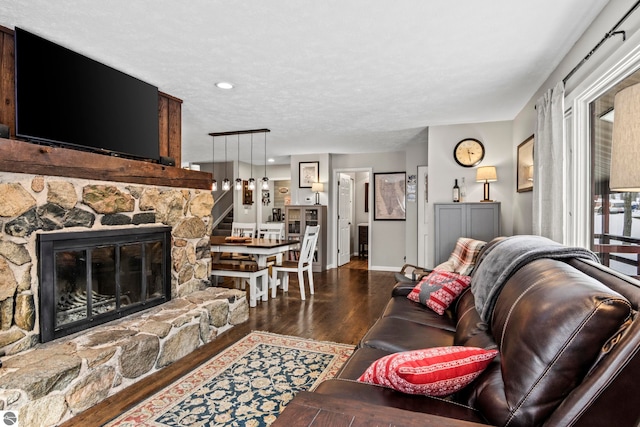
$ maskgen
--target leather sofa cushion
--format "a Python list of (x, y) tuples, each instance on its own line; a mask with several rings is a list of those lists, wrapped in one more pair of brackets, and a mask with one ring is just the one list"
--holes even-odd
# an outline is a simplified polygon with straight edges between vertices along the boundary
[(419, 303), (409, 300), (407, 297), (399, 296), (397, 297), (392, 297), (386, 306), (384, 311), (381, 317), (392, 317), (406, 320), (425, 325), (431, 326), (455, 332), (456, 328), (451, 311), (447, 311), (441, 316), (425, 306)]
[(487, 349), (496, 349), (497, 347), (492, 335), (490, 334), (488, 325), (482, 321), (479, 314), (476, 309), (473, 295), (470, 290), (466, 290), (460, 297), (457, 304), (457, 311), (458, 317), (454, 340), (454, 345), (458, 345), (476, 347)]
[(395, 317), (382, 317), (371, 327), (360, 342), (360, 346), (376, 348), (390, 352), (395, 352), (453, 345), (454, 332), (431, 326), (426, 325)]
[(355, 350), (354, 352), (346, 362), (336, 376), (336, 378), (356, 380), (364, 373), (369, 366), (377, 360), (392, 353), (387, 351), (368, 347), (362, 347)]
[(600, 355), (602, 347), (631, 315), (631, 306), (626, 299), (600, 282), (560, 261), (541, 258), (525, 265), (508, 280), (498, 298), (490, 328), (500, 350), (500, 367), (490, 366), (476, 381), (466, 403), (480, 410), (491, 424), (502, 425), (509, 423), (509, 427), (539, 425), (548, 417), (571, 391), (581, 383)]
[[(419, 395), (410, 395), (395, 391), (384, 387), (363, 383), (338, 379), (332, 379), (322, 382), (313, 392), (366, 402), (374, 404), (408, 410), (416, 412), (416, 425), (420, 425), (420, 413), (430, 414), (450, 418), (485, 424), (486, 422), (480, 414), (472, 408), (439, 398)], [(433, 419), (424, 421), (431, 425)]]

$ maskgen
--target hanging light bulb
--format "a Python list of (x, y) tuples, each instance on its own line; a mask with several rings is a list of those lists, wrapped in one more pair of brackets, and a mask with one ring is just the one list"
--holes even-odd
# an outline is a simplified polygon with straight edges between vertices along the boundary
[(222, 191), (226, 191), (230, 190), (230, 181), (227, 177), (227, 138), (225, 135), (225, 177), (222, 184)]
[(251, 170), (250, 177), (248, 181), (248, 189), (251, 190), (255, 190), (255, 180), (253, 177), (253, 156), (252, 158), (253, 152), (253, 133), (251, 133), (251, 141), (250, 162), (250, 166)]
[(269, 179), (267, 176), (267, 172), (266, 170), (267, 166), (266, 145), (266, 132), (264, 132), (264, 175), (262, 179), (261, 178), (262, 184), (262, 190), (269, 190)]
[(215, 178), (215, 137), (214, 135), (212, 146), (213, 146), (212, 153), (212, 175), (213, 179), (212, 180), (211, 191), (213, 192), (218, 191), (218, 186), (217, 181)]
[(240, 159), (239, 155), (240, 149), (240, 140), (239, 142), (240, 137), (238, 133), (237, 148), (237, 154), (238, 172), (238, 176), (235, 180), (235, 188), (238, 192), (242, 190), (242, 180), (240, 177)]

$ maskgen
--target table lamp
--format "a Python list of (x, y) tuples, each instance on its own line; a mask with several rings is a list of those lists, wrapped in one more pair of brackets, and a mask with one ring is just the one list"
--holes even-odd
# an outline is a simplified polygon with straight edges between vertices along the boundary
[(640, 169), (639, 165), (640, 159), (640, 84), (636, 84), (620, 91), (615, 95), (614, 102), (615, 117), (613, 124), (610, 175), (610, 187), (611, 191), (630, 192), (640, 192)]
[(320, 205), (319, 193), (324, 191), (324, 188), (323, 183), (318, 182), (312, 183), (311, 191), (316, 193), (315, 205)]
[(480, 202), (492, 202), (494, 201), (489, 199), (489, 182), (493, 182), (497, 181), (497, 174), (495, 166), (485, 166), (477, 168), (476, 182), (484, 182), (484, 199)]

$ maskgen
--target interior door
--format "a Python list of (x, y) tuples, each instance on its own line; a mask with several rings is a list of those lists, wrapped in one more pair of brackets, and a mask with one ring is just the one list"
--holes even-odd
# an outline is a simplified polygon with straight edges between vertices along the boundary
[(344, 265), (350, 261), (351, 249), (351, 228), (352, 194), (351, 177), (347, 174), (339, 173), (338, 182), (338, 266)]
[(428, 209), (428, 192), (427, 188), (428, 180), (428, 166), (418, 166), (418, 185), (417, 189), (418, 217), (418, 250), (417, 265), (424, 267), (429, 267), (428, 260), (427, 260), (429, 244)]

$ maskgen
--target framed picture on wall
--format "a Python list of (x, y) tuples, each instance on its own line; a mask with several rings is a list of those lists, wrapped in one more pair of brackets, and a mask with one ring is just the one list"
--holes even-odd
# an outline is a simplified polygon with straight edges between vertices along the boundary
[(394, 172), (392, 173), (374, 173), (374, 220), (406, 220), (406, 172)]
[(533, 158), (534, 154), (533, 150), (534, 142), (534, 136), (532, 135), (519, 145), (517, 149), (517, 192), (525, 192), (533, 190)]
[(299, 188), (311, 188), (313, 183), (319, 182), (319, 161), (313, 162), (299, 162)]

